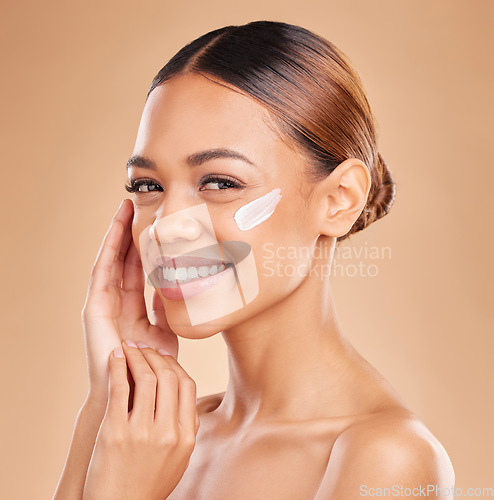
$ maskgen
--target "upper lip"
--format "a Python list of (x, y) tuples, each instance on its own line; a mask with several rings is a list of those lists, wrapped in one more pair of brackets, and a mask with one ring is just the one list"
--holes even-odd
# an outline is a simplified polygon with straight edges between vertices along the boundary
[(181, 255), (175, 257), (163, 256), (158, 257), (155, 262), (157, 267), (167, 267), (176, 269), (182, 267), (198, 267), (205, 266), (209, 267), (215, 265), (225, 265), (229, 262), (216, 259), (206, 258), (194, 256), (179, 256)]

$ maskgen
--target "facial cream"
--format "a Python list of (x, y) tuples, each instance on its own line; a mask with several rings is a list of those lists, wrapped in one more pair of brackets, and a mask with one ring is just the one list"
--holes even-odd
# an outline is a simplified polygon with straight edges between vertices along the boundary
[(252, 201), (238, 209), (235, 214), (234, 218), (240, 230), (249, 230), (261, 223), (270, 217), (273, 213), (282, 196), (280, 188), (276, 188), (265, 195)]

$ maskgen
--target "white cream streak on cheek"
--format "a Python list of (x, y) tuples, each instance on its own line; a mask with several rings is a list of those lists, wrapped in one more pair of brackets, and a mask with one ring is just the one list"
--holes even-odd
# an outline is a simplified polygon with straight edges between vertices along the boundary
[(280, 188), (276, 188), (265, 195), (239, 208), (235, 213), (234, 218), (240, 230), (249, 230), (269, 218), (273, 213), (282, 196)]

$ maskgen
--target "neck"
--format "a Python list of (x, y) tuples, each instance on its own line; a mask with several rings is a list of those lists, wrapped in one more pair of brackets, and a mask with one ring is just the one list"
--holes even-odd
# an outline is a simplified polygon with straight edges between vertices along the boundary
[(340, 415), (352, 410), (348, 397), (351, 380), (349, 368), (357, 353), (345, 338), (338, 323), (330, 286), (329, 279), (323, 280), (315, 276), (308, 276), (290, 295), (253, 318), (222, 333), (228, 349), (229, 380), (226, 392), (218, 410), (224, 414), (230, 422), (246, 422), (272, 416), (298, 420), (331, 414)]

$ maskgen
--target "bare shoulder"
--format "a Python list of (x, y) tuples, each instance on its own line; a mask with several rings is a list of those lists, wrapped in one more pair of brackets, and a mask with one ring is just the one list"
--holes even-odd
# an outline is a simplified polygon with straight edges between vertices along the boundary
[(218, 393), (212, 394), (197, 398), (196, 408), (199, 415), (210, 412), (216, 409), (219, 405), (223, 399), (225, 392)]
[[(373, 495), (386, 496), (384, 488), (389, 488), (387, 496), (407, 497), (406, 488), (420, 492), (419, 488), (439, 488), (445, 490), (454, 486), (454, 470), (448, 455), (442, 444), (412, 412), (402, 409), (394, 409), (378, 413), (345, 429), (334, 442), (326, 471), (315, 500), (344, 498), (350, 500)], [(430, 489), (429, 496), (436, 497)]]

